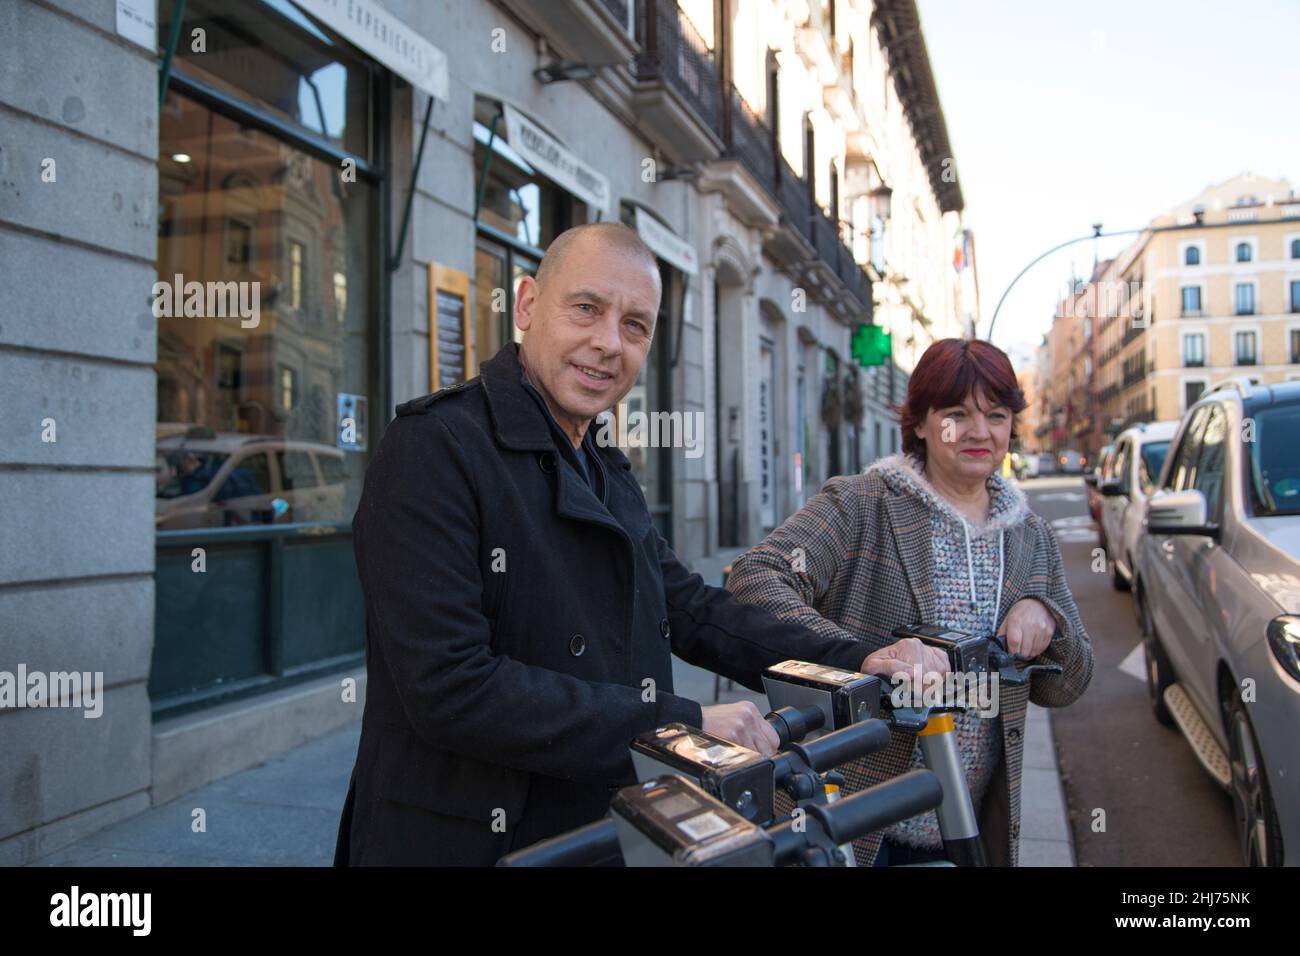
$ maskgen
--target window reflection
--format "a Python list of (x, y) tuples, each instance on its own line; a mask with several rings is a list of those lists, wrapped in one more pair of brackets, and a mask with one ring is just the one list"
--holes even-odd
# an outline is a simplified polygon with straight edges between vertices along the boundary
[(369, 307), (372, 279), (373, 187), (364, 181), (344, 182), (335, 166), (217, 112), (180, 93), (171, 92), (164, 107), (160, 132), (158, 278), (163, 283), (237, 284), (260, 303), (255, 325), (239, 314), (177, 314), (158, 317), (157, 528), (165, 530), (349, 519), (359, 495), (366, 454), (341, 447), (338, 409), (370, 393)]

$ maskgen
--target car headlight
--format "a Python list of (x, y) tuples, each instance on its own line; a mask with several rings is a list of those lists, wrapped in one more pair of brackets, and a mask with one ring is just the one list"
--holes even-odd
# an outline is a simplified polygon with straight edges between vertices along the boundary
[(1285, 615), (1273, 619), (1269, 624), (1267, 630), (1268, 643), (1274, 655), (1291, 677), (1300, 681), (1300, 617)]

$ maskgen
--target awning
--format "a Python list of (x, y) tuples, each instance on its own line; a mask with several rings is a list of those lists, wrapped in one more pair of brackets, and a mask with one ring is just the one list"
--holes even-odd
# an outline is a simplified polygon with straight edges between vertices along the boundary
[(422, 36), (396, 18), (373, 0), (292, 0), (296, 5), (320, 21), (415, 87), (434, 98), (445, 102), (449, 101), (449, 74), (446, 55)]
[(558, 142), (524, 113), (505, 102), (504, 113), (508, 141), (511, 147), (530, 164), (570, 193), (596, 209), (608, 213), (610, 206), (610, 187), (606, 178)]
[(698, 275), (698, 257), (695, 247), (638, 207), (634, 209), (636, 230), (644, 242), (658, 256), (688, 275), (693, 276)]

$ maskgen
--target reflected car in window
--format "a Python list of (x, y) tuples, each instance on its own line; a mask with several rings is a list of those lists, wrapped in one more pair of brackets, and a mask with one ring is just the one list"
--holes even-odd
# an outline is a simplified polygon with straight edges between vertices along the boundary
[(192, 429), (187, 433), (165, 435), (157, 441), (156, 470), (156, 526), (158, 530), (230, 527), (265, 524), (345, 521), (346, 453), (326, 445), (266, 436), (214, 432), (206, 429)]

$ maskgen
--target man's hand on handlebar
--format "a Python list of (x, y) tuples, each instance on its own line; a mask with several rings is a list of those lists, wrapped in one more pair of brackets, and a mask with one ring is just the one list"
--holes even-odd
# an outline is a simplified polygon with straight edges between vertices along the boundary
[(734, 703), (702, 707), (702, 730), (750, 749), (769, 757), (777, 751), (780, 741), (776, 732), (753, 703), (748, 700)]
[(891, 645), (873, 652), (864, 659), (861, 669), (863, 673), (874, 674), (886, 679), (897, 673), (906, 674), (915, 685), (920, 685), (928, 673), (946, 674), (950, 670), (947, 656), (942, 649), (928, 646), (916, 638), (903, 638)]

